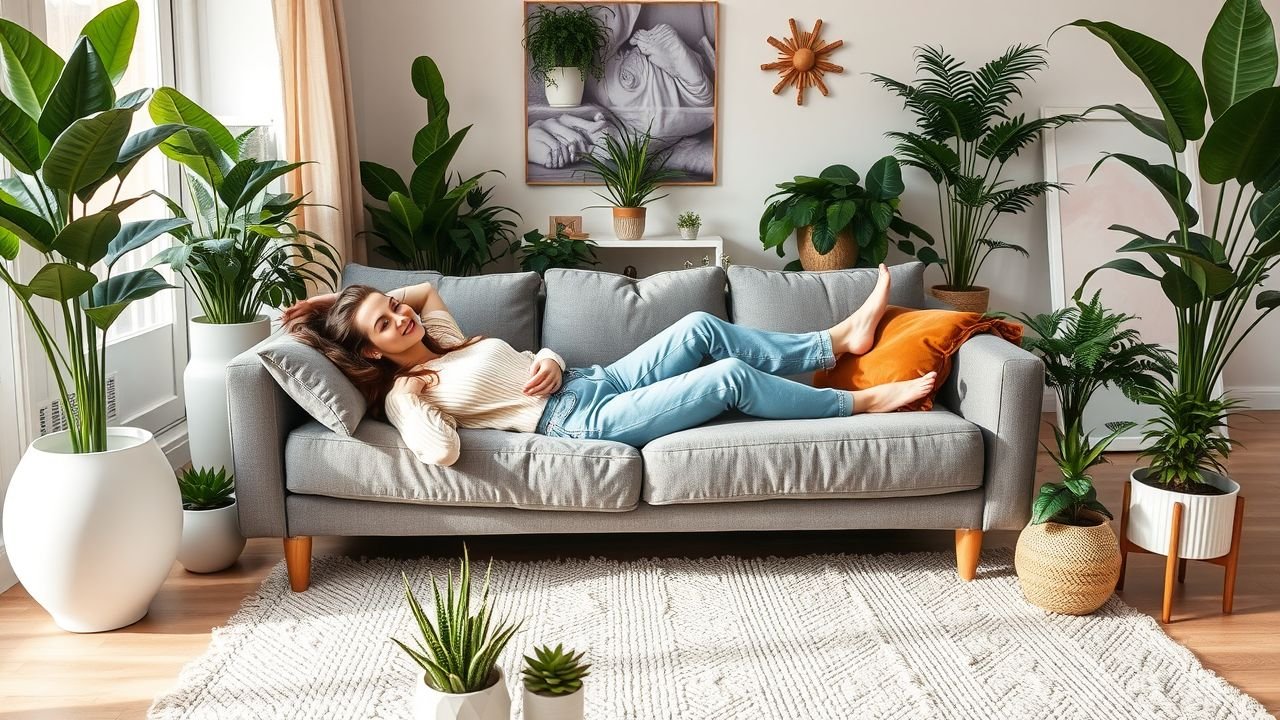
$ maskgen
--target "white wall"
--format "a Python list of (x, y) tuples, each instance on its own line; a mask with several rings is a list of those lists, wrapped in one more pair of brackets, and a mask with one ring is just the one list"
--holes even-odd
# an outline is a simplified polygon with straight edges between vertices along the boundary
[[(717, 186), (673, 188), (669, 197), (650, 206), (649, 233), (674, 233), (674, 214), (689, 207), (703, 214), (703, 233), (723, 235), (733, 262), (780, 268), (786, 261), (760, 248), (756, 228), (763, 201), (776, 183), (839, 161), (862, 171), (893, 148), (884, 131), (909, 128), (912, 121), (894, 98), (863, 74), (876, 71), (903, 80), (913, 77), (913, 46), (937, 43), (973, 66), (997, 55), (1013, 43), (1044, 43), (1055, 27), (1079, 18), (1114, 21), (1161, 39), (1188, 58), (1198, 58), (1219, 3), (1158, 0), (1076, 0), (1070, 3), (1011, 3), (1006, 0), (899, 0), (886, 6), (812, 0), (724, 0), (720, 3), (719, 182)], [(411, 136), (425, 121), (424, 103), (411, 90), (408, 68), (416, 55), (430, 54), (442, 69), (451, 105), (452, 127), (475, 124), (453, 167), (465, 174), (496, 167), (508, 175), (497, 184), (496, 200), (523, 213), (526, 228), (544, 225), (550, 214), (583, 214), (585, 230), (604, 236), (612, 234), (608, 210), (580, 210), (599, 201), (588, 188), (527, 186), (523, 183), (524, 85), (521, 33), (522, 3), (515, 0), (345, 0), (361, 157), (409, 173)], [(1019, 109), (1034, 116), (1041, 106), (1088, 106), (1109, 101), (1150, 106), (1149, 96), (1100, 40), (1074, 27), (1057, 34), (1049, 45), (1051, 65), (1027, 91)], [(993, 255), (981, 279), (992, 286), (993, 308), (1037, 312), (1050, 308), (1044, 204), (1021, 216), (1003, 219), (999, 236), (1016, 239), (1032, 252), (1029, 260), (1013, 254)], [(775, 55), (764, 38), (785, 36), (789, 16), (808, 29), (816, 17), (824, 18), (823, 37), (846, 42), (830, 59), (846, 68), (845, 75), (829, 76), (830, 98), (810, 93), (806, 106), (796, 107), (793, 94), (770, 95), (776, 75), (758, 69)], [(1280, 366), (1273, 359), (1280, 342), (1279, 318), (1261, 327), (1236, 356), (1225, 380), (1229, 386), (1253, 389), (1259, 400), (1280, 408)], [(930, 229), (938, 229), (934, 188), (925, 175), (910, 170), (903, 214)], [(1041, 148), (1035, 146), (1010, 165), (1011, 175), (1019, 182), (1042, 178)], [(1273, 17), (1280, 21), (1280, 0), (1262, 0)]]

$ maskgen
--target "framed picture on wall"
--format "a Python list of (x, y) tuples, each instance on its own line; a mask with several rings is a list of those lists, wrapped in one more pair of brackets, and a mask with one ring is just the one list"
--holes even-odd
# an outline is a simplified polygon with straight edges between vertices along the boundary
[[(1102, 163), (1090, 177), (1091, 171), (1106, 152), (1126, 153), (1160, 165), (1170, 163), (1167, 146), (1139, 133), (1118, 114), (1097, 110), (1082, 121), (1043, 132), (1045, 180), (1067, 185), (1067, 191), (1047, 194), (1048, 247), (1052, 308), (1067, 307), (1087, 272), (1111, 259), (1130, 256), (1116, 251), (1133, 238), (1108, 228), (1113, 225), (1125, 225), (1161, 238), (1178, 225), (1172, 209), (1146, 179), (1125, 164), (1113, 160)], [(1081, 296), (1086, 300), (1099, 290), (1104, 304), (1112, 310), (1137, 316), (1131, 323), (1146, 341), (1177, 349), (1177, 335), (1174, 310), (1157, 283), (1116, 271), (1104, 270), (1094, 274)], [(1084, 425), (1094, 442), (1107, 435), (1106, 422), (1129, 420), (1139, 425), (1117, 438), (1110, 447), (1111, 452), (1143, 450), (1142, 425), (1158, 412), (1152, 407), (1131, 402), (1116, 387), (1099, 389), (1084, 413)], [(1190, 142), (1176, 164), (1189, 177), (1198, 179), (1196, 144)], [(1203, 215), (1199, 182), (1193, 182), (1188, 202)], [(1084, 113), (1084, 108), (1041, 108), (1042, 117), (1065, 113)], [(1139, 114), (1160, 117), (1158, 109), (1134, 108)], [(1220, 379), (1215, 392), (1223, 392)], [(1198, 223), (1192, 230), (1203, 231)]]
[(526, 21), (542, 8), (585, 9), (608, 29), (600, 79), (586, 73), (580, 101), (565, 100), (560, 89), (574, 90), (583, 74), (571, 70), (552, 87), (531, 72), (530, 53), (525, 51), (526, 116), (524, 121), (527, 185), (571, 185), (600, 184), (584, 171), (590, 166), (578, 159), (582, 153), (594, 151), (611, 128), (622, 126), (635, 132), (650, 132), (657, 149), (670, 151), (669, 167), (683, 172), (686, 178), (666, 184), (715, 185), (718, 162), (717, 113), (719, 34), (718, 3), (675, 0), (648, 2), (617, 2), (543, 3), (526, 0), (522, 7)]

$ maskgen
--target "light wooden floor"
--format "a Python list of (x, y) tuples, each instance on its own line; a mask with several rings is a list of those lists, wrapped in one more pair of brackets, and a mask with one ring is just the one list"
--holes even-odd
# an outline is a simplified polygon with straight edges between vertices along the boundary
[[(279, 540), (252, 540), (240, 562), (230, 570), (213, 576), (194, 576), (176, 567), (145, 619), (133, 626), (107, 634), (75, 635), (59, 631), (19, 586), (0, 595), (0, 718), (114, 719), (142, 717), (152, 698), (170, 687), (182, 665), (206, 649), (212, 627), (225, 622), (283, 554)], [(1234, 435), (1246, 445), (1232, 458), (1231, 473), (1243, 485), (1248, 509), (1234, 616), (1219, 615), (1222, 568), (1192, 562), (1185, 586), (1179, 589), (1169, 635), (1193, 650), (1203, 663), (1261, 701), (1274, 714), (1280, 707), (1280, 412), (1257, 412), (1258, 422), (1242, 420)], [(952, 532), (855, 532), (737, 533), (664, 535), (491, 537), (467, 539), (473, 556), (521, 559), (600, 555), (623, 559), (645, 556), (752, 555), (952, 549)], [(462, 539), (352, 539), (318, 538), (315, 553), (347, 552), (355, 555), (458, 554)], [(1124, 600), (1150, 615), (1159, 614), (1163, 557), (1132, 555)], [(1136, 457), (1124, 453), (1096, 472), (1101, 499), (1118, 513), (1123, 480)], [(1015, 532), (987, 533), (987, 547), (1014, 545)], [(1053, 477), (1053, 463), (1041, 452), (1038, 475), (1043, 480)]]

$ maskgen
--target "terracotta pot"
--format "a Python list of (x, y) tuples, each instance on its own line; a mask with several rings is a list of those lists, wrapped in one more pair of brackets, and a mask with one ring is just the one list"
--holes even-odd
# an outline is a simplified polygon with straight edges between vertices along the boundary
[(988, 310), (989, 303), (990, 289), (986, 287), (975, 286), (968, 290), (959, 290), (943, 285), (935, 285), (930, 288), (930, 293), (936, 298), (953, 306), (958, 311), (984, 313)]
[(1027, 525), (1020, 534), (1015, 551), (1015, 566), (1020, 586), (1027, 601), (1048, 611), (1071, 615), (1085, 615), (1094, 612), (1104, 604), (1114, 591), (1120, 573), (1121, 555), (1118, 540), (1104, 516), (1091, 511), (1085, 512), (1096, 525), (1078, 526), (1051, 522)]
[(646, 207), (613, 207), (613, 220), (615, 236), (620, 240), (636, 240), (642, 237), (645, 229)]
[(1167, 555), (1171, 536), (1173, 503), (1183, 503), (1178, 557), (1189, 559), (1212, 559), (1229, 554), (1234, 525), (1236, 500), (1240, 485), (1225, 476), (1202, 470), (1201, 475), (1207, 483), (1226, 492), (1219, 495), (1205, 495), (1176, 492), (1150, 485), (1143, 481), (1148, 471), (1147, 467), (1132, 470), (1127, 534), (1129, 540), (1146, 550), (1162, 555)]
[(812, 245), (812, 226), (802, 226), (796, 229), (797, 244), (800, 262), (804, 270), (810, 271), (840, 270), (853, 268), (856, 264), (859, 253), (859, 247), (850, 229), (837, 233), (835, 246), (826, 254), (819, 254)]

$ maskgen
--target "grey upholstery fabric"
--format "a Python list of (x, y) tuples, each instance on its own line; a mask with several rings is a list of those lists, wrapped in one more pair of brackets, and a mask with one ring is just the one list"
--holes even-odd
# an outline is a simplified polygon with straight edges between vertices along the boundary
[(344, 268), (342, 274), (342, 287), (358, 284), (369, 285), (383, 292), (399, 287), (426, 282), (430, 282), (434, 285), (439, 285), (442, 274), (431, 270), (419, 271), (399, 270), (367, 266), (355, 263), (349, 263)]
[(616, 274), (582, 270), (550, 269), (545, 274), (546, 296), (542, 338), (543, 344), (561, 355), (570, 368), (612, 363), (690, 312), (703, 311), (727, 319), (724, 290), (726, 273), (719, 267), (700, 267), (686, 270), (665, 272), (637, 280)]
[(1042, 362), (1030, 353), (996, 336), (979, 334), (963, 344), (954, 359), (952, 372), (937, 396), (943, 405), (982, 429), (986, 463), (983, 529), (1021, 529), (1029, 520), (1035, 476), (1036, 452), (1044, 385), (1044, 368)]
[(536, 434), (460, 428), (461, 456), (452, 467), (423, 464), (408, 450), (395, 427), (371, 418), (363, 422), (353, 438), (339, 437), (313, 421), (291, 432), (285, 450), (287, 487), (292, 492), (372, 501), (549, 510), (625, 511), (636, 507), (641, 481), (641, 456), (635, 448), (616, 442), (556, 439)]
[(287, 333), (279, 333), (259, 346), (258, 354), (264, 367), (291, 398), (311, 416), (339, 435), (348, 436), (353, 434), (366, 413), (367, 404), (363, 396), (342, 372), (317, 350), (295, 339)]
[(981, 487), (983, 475), (983, 445), (981, 431), (974, 425), (946, 411), (857, 415), (845, 418), (780, 421), (727, 416), (701, 426), (661, 437), (644, 446), (644, 501), (650, 504), (709, 503), (797, 498), (864, 498), (942, 494)]
[[(877, 271), (871, 268), (817, 272), (790, 272), (735, 265), (731, 265), (728, 272), (730, 295), (730, 317), (734, 323), (767, 330), (787, 332), (807, 332), (828, 328), (854, 312), (866, 299), (875, 285)], [(923, 307), (925, 299), (923, 285), (924, 264), (917, 262), (890, 266), (891, 286), (889, 304), (917, 308)]]

